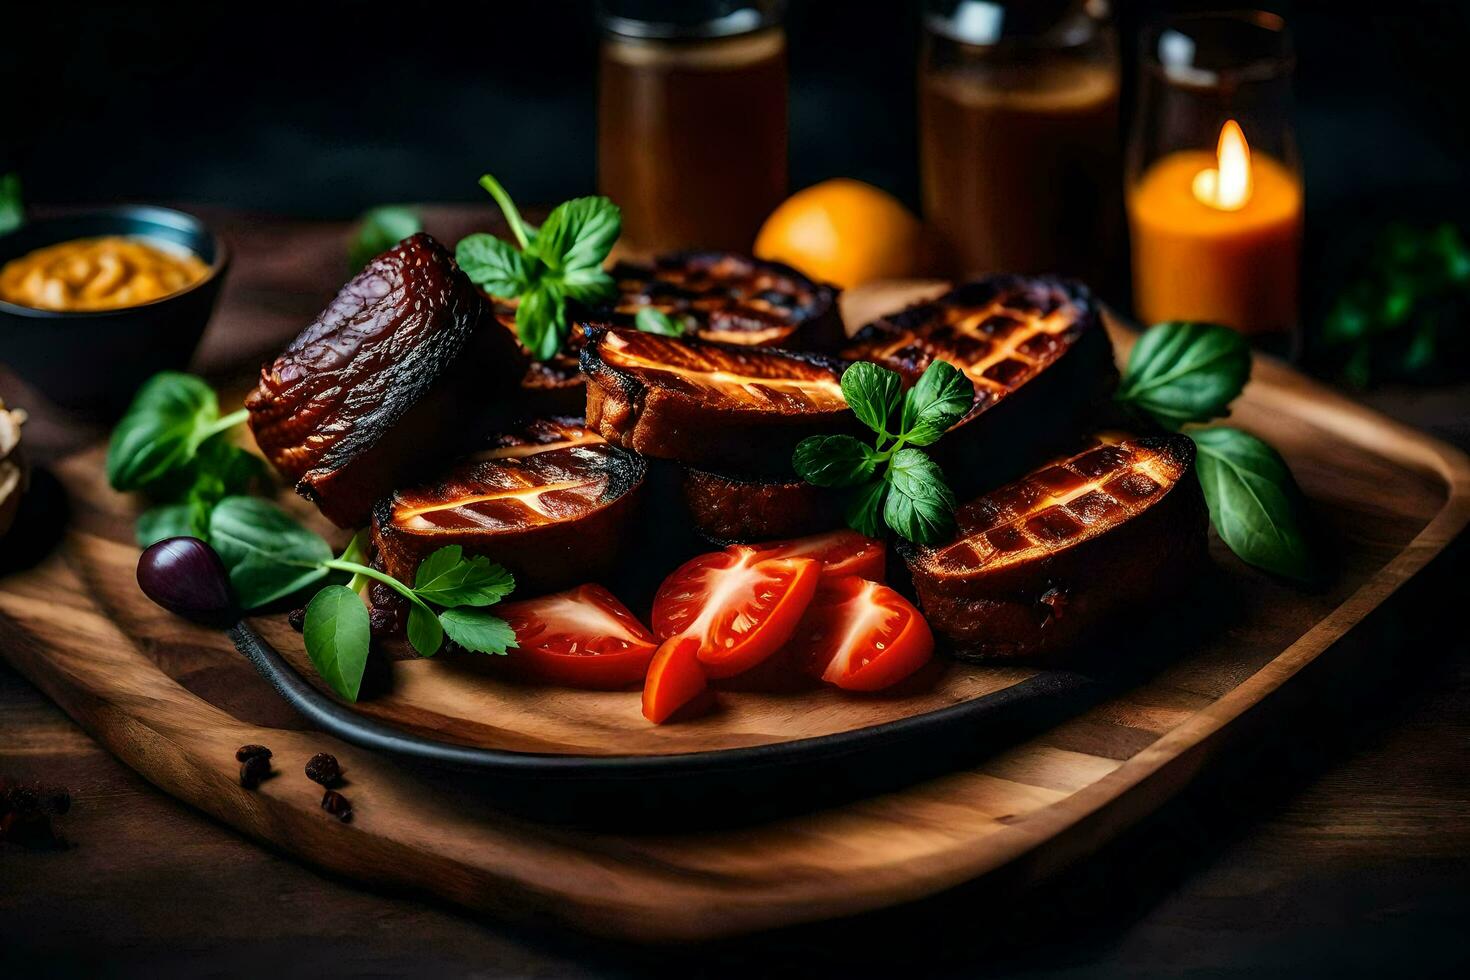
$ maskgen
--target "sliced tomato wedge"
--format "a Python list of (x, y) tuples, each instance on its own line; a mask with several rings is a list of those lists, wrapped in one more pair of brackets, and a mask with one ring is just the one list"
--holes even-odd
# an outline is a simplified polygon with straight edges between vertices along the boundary
[(642, 711), (645, 717), (655, 724), (661, 724), (682, 708), (699, 698), (707, 689), (706, 675), (698, 657), (699, 641), (691, 637), (676, 636), (664, 642), (658, 649), (648, 670), (643, 690)]
[(603, 689), (623, 687), (642, 681), (659, 644), (655, 637), (620, 601), (601, 585), (587, 584), (568, 591), (496, 606), (494, 612), (509, 623), (517, 637), (518, 648), (509, 651), (512, 662), (541, 679), (573, 687)]
[(933, 634), (919, 611), (900, 594), (883, 584), (850, 576), (825, 580), (792, 639), (792, 652), (795, 662), (812, 675), (845, 690), (868, 692), (884, 689), (913, 674), (930, 660), (934, 646)]
[(810, 558), (819, 561), (823, 567), (823, 578), (831, 578), (852, 575), (881, 583), (885, 579), (887, 552), (884, 541), (869, 538), (849, 528), (831, 532), (794, 539), (755, 544), (751, 546), (765, 557)]
[(726, 678), (752, 668), (782, 647), (788, 641), (816, 592), (821, 575), (821, 564), (810, 558), (772, 558), (746, 546), (734, 546), (723, 551), (698, 556), (674, 571), (658, 590), (653, 605), (653, 629), (661, 640), (683, 635), (698, 640), (698, 656), (710, 678)]

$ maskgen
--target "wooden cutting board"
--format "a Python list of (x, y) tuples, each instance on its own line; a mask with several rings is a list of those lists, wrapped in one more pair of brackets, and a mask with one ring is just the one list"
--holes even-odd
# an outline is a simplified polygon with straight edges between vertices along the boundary
[[(1169, 618), (1192, 626), (1143, 632), (1157, 665), (1124, 691), (985, 757), (968, 769), (831, 809), (729, 829), (725, 813), (680, 832), (612, 833), (540, 825), (506, 814), (472, 777), (411, 767), (311, 732), (250, 669), (223, 635), (185, 624), (147, 602), (132, 583), (131, 501), (105, 490), (99, 449), (70, 458), (32, 490), (23, 538), (8, 541), (3, 568), (27, 567), (0, 577), (0, 653), (125, 762), (166, 791), (258, 839), (312, 863), (365, 882), (428, 892), (485, 912), (565, 922), (601, 934), (645, 940), (706, 938), (849, 914), (906, 901), (1006, 869), (1022, 877), (1045, 873), (1085, 854), (1176, 793), (1205, 762), (1283, 704), (1282, 690), (1310, 664), (1329, 672), (1347, 665), (1333, 645), (1443, 548), (1470, 519), (1470, 461), (1457, 451), (1362, 408), (1272, 361), (1261, 360), (1232, 420), (1280, 448), (1309, 496), (1336, 575), (1323, 590), (1305, 593), (1246, 568), (1214, 540), (1214, 570)], [(461, 738), (544, 748), (546, 739), (577, 742), (569, 717), (595, 717), (594, 706), (564, 692), (528, 692), (520, 702), (482, 679), (413, 660), (416, 707), (449, 720), (423, 720), (421, 728), (457, 727)], [(783, 737), (918, 708), (898, 702), (763, 701), (757, 691), (716, 723), (720, 745), (772, 737), (744, 726), (769, 719), (773, 702), (787, 727)], [(704, 748), (698, 727), (639, 728), (635, 694), (627, 691), (595, 707), (619, 719), (581, 746), (667, 752)], [(342, 824), (319, 809), (320, 789), (300, 774), (307, 757), (330, 750), (343, 762), (355, 818)], [(245, 742), (271, 746), (278, 774), (252, 792), (238, 787), (234, 749)], [(1006, 680), (957, 666), (909, 697), (933, 699)], [(866, 290), (850, 323), (914, 295), (914, 288)], [(61, 542), (34, 557), (23, 550), (64, 519)], [(300, 653), (278, 621), (263, 627), (290, 658)]]

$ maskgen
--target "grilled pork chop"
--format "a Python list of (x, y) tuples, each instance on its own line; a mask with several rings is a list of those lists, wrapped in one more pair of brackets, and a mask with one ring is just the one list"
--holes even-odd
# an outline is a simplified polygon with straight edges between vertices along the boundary
[(838, 491), (816, 487), (795, 476), (748, 477), (685, 467), (682, 481), (682, 497), (693, 524), (700, 534), (715, 543), (723, 544), (801, 537), (838, 527), (843, 523), (842, 498)]
[(639, 309), (653, 307), (676, 319), (687, 318), (694, 337), (702, 340), (746, 346), (831, 350), (842, 344), (845, 335), (837, 305), (837, 289), (814, 282), (788, 266), (727, 252), (683, 252), (659, 256), (650, 263), (620, 262), (610, 271), (618, 286), (618, 298), (607, 306), (593, 311), (591, 319), (617, 326), (631, 326)]
[(649, 456), (678, 460), (692, 466), (748, 473), (790, 473), (791, 454), (799, 440), (812, 434), (857, 431), (857, 420), (847, 408), (840, 386), (843, 363), (821, 355), (684, 340), (632, 330), (591, 327), (580, 364), (587, 379), (586, 422), (613, 443)]
[[(397, 480), (448, 448), (464, 427), (465, 405), (481, 404), (486, 387), (494, 388), (520, 371), (516, 347), (493, 325), (489, 306), (439, 242), (420, 232), (379, 256), (343, 287), (331, 304), (261, 373), (258, 385), (246, 398), (250, 426), (263, 453), (278, 470), (340, 527), (355, 527), (367, 523), (374, 501), (390, 490)], [(497, 374), (482, 367), (496, 364)]]
[(442, 546), (461, 545), (466, 555), (483, 555), (503, 565), (517, 577), (517, 596), (554, 591), (605, 577), (612, 566), (629, 525), (647, 471), (643, 460), (610, 444), (574, 419), (539, 419), (495, 439), (491, 448), (456, 464), (429, 483), (401, 489), (382, 499), (373, 512), (372, 538), (384, 569), (402, 581), (412, 582), (420, 561)]
[(873, 361), (898, 372), (912, 385), (934, 359), (946, 360), (964, 372), (977, 388), (973, 407), (934, 448), (952, 485), (962, 496), (988, 490), (1016, 476), (1098, 424), (1095, 416), (1117, 380), (1110, 343), (1091, 293), (1082, 285), (1052, 278), (1003, 275), (964, 284), (937, 298), (879, 319), (861, 329), (842, 354), (849, 359)]
[(924, 612), (933, 630), (947, 638), (960, 659), (1007, 659), (1052, 654), (1071, 647), (1093, 630), (1106, 630), (1130, 610), (1166, 597), (1187, 582), (1205, 554), (1206, 510), (1193, 466), (1194, 446), (1188, 436), (1174, 435), (1108, 441), (1049, 465), (958, 509), (958, 537), (935, 548), (910, 548), (904, 553)]
[[(659, 256), (650, 263), (621, 262), (611, 270), (619, 294), (610, 302), (585, 310), (573, 304), (568, 316), (608, 326), (633, 327), (639, 310), (654, 307), (685, 325), (691, 337), (744, 346), (765, 346), (798, 349), (835, 349), (845, 338), (834, 288), (816, 283), (787, 266), (726, 252), (685, 252)], [(586, 334), (581, 324), (574, 324), (563, 352), (546, 361), (529, 360), (520, 384), (523, 410), (531, 414), (582, 414), (585, 397), (578, 359)], [(498, 322), (515, 336), (514, 304), (491, 298)]]

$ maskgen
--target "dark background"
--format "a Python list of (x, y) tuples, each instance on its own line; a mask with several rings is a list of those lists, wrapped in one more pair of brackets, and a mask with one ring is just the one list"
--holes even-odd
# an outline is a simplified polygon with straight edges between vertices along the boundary
[[(125, 5), (30, 5), (0, 49), (6, 123), (0, 133), (0, 169), (18, 169), (35, 204), (130, 199), (206, 202), (324, 217), (346, 217), (383, 202), (479, 200), (475, 177), (490, 169), (523, 201), (552, 201), (594, 189), (596, 36), (590, 2), (435, 4), (321, 2), (258, 8), (232, 4), (171, 5), (139, 0)], [(1465, 98), (1470, 5), (1452, 0), (1398, 0), (1368, 4), (1306, 0), (1263, 5), (1288, 15), (1299, 42), (1299, 135), (1313, 217), (1367, 201), (1430, 209), (1447, 208), (1470, 157), (1470, 101)], [(791, 80), (791, 180), (796, 188), (836, 175), (863, 178), (917, 205), (914, 77), (919, 3), (902, 0), (792, 0), (789, 17)], [(1125, 1), (1116, 6), (1126, 62), (1134, 61), (1139, 23), (1157, 12), (1206, 5)]]

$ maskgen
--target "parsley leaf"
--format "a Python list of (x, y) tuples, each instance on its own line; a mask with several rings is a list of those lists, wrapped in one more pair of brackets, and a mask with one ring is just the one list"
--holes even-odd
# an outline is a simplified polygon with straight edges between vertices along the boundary
[(502, 655), (506, 654), (508, 649), (517, 647), (516, 634), (506, 621), (480, 609), (452, 608), (440, 613), (439, 620), (444, 632), (456, 643), (468, 651)]
[(461, 546), (453, 545), (438, 549), (421, 562), (415, 577), (414, 590), (422, 599), (442, 607), (485, 606), (494, 604), (514, 590), (516, 581), (509, 571), (483, 556), (464, 559)]
[(456, 247), (456, 261), (469, 278), (492, 296), (513, 298), (528, 288), (531, 283), (523, 255), (509, 243), (487, 233), (477, 233), (460, 240)]
[(544, 282), (521, 295), (515, 318), (519, 340), (537, 360), (549, 360), (560, 350), (570, 329), (565, 312), (565, 301), (560, 292), (550, 283)]
[(535, 249), (537, 256), (554, 272), (600, 268), (621, 231), (621, 211), (609, 198), (598, 196), (577, 198), (563, 203), (553, 209), (537, 235)]
[(845, 511), (845, 517), (849, 526), (867, 537), (878, 538), (884, 534), (884, 507), (889, 488), (886, 479), (880, 478), (868, 483), (853, 492), (848, 501)]
[(358, 594), (342, 585), (330, 585), (318, 592), (307, 606), (303, 631), (307, 653), (318, 673), (339, 696), (351, 703), (357, 700), (371, 645), (370, 621), (368, 612)]

